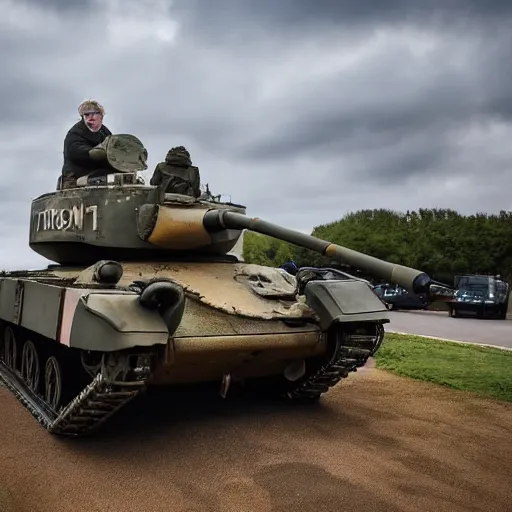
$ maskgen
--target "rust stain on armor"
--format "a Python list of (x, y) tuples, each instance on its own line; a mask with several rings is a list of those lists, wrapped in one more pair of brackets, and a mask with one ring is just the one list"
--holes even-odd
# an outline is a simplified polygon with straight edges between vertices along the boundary
[[(257, 294), (243, 279), (236, 279), (244, 274), (244, 268), (248, 264), (238, 263), (157, 263), (123, 263), (124, 274), (120, 284), (126, 286), (135, 280), (156, 277), (170, 278), (180, 284), (190, 296), (214, 308), (230, 314), (266, 319), (313, 317), (313, 312), (304, 304), (298, 301), (291, 295), (285, 299), (265, 297)], [(268, 273), (268, 267), (261, 267), (261, 270)], [(280, 269), (275, 269), (277, 277), (280, 273)]]

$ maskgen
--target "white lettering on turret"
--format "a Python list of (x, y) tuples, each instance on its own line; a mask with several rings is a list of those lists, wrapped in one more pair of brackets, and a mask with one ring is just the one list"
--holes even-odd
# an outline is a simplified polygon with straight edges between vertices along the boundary
[(74, 206), (71, 208), (50, 208), (34, 213), (34, 220), (36, 224), (36, 231), (82, 231), (87, 218), (90, 216), (92, 224), (92, 230), (97, 231), (98, 227), (97, 210), (97, 205), (90, 205), (86, 207), (82, 204), (79, 206)]
[(91, 213), (92, 213), (92, 220), (93, 228), (92, 226), (93, 231), (97, 231), (97, 205), (91, 205), (86, 207), (86, 211), (85, 209), (86, 214)]

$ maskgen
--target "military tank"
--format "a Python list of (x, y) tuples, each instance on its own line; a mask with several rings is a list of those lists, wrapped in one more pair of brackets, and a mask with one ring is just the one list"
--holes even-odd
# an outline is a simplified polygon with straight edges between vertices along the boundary
[(54, 263), (40, 270), (4, 272), (0, 279), (0, 379), (50, 434), (80, 437), (92, 433), (129, 401), (151, 387), (216, 382), (223, 397), (232, 385), (270, 392), (288, 399), (315, 400), (363, 365), (381, 345), (389, 311), (367, 282), (335, 269), (301, 268), (294, 277), (281, 269), (246, 263), (232, 251), (246, 230), (266, 234), (352, 265), (417, 293), (428, 293), (431, 281), (424, 272), (387, 262), (247, 215), (245, 206), (211, 197), (172, 193), (160, 186), (146, 185), (133, 165), (124, 170), (118, 159), (114, 171), (102, 181), (80, 180), (76, 187), (46, 193), (32, 200), (29, 247)]

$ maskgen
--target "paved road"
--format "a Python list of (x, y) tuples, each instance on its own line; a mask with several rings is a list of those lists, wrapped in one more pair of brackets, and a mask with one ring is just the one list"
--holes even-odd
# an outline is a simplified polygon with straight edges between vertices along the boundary
[(386, 327), (387, 331), (403, 332), (469, 342), (502, 346), (503, 347), (512, 348), (512, 320), (503, 320), (467, 318), (450, 318), (447, 312), (417, 311), (397, 311), (390, 313), (391, 322)]
[(352, 375), (317, 404), (310, 407), (224, 401), (211, 397), (184, 396), (181, 400), (159, 401), (165, 394), (128, 406), (99, 437), (80, 440), (60, 440), (47, 435), (4, 389), (0, 389), (0, 461), (0, 510), (10, 507), (10, 512), (107, 512), (111, 511), (264, 512), (312, 511), (317, 512), (415, 512), (419, 511), (454, 512), (509, 512), (512, 501), (512, 404), (482, 400), (445, 388), (393, 376), (377, 369), (364, 369)]

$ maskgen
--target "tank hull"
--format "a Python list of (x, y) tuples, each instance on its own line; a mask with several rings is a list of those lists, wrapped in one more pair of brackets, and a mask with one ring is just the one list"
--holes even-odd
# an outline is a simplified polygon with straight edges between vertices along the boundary
[[(12, 272), (0, 278), (0, 320), (1, 324), (0, 377), (19, 400), (48, 431), (54, 434), (80, 436), (93, 432), (121, 407), (148, 388), (216, 381), (222, 394), (234, 383), (242, 387), (277, 394), (285, 398), (315, 399), (365, 363), (381, 343), (388, 312), (384, 305), (365, 283), (348, 279), (345, 285), (361, 285), (361, 297), (366, 297), (366, 309), (359, 300), (358, 313), (350, 312), (333, 327), (326, 328), (316, 312), (295, 294), (294, 278), (280, 270), (237, 262), (125, 262), (115, 264), (122, 268), (122, 277), (110, 285), (98, 278), (98, 264), (88, 267), (56, 267), (34, 271)], [(145, 289), (169, 284), (179, 291), (172, 315), (143, 301)]]

